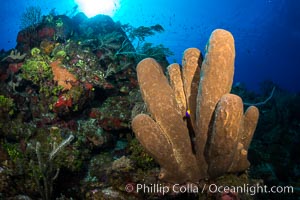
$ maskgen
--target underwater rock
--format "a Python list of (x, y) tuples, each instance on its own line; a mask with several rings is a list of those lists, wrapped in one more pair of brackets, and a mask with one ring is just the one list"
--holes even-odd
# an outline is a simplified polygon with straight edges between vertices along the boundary
[[(90, 200), (99, 200), (103, 199), (110, 200), (127, 200), (128, 198), (128, 194), (125, 194), (118, 190), (113, 188), (114, 187), (108, 187), (101, 190), (97, 189), (95, 189), (91, 191), (86, 194), (85, 199)], [(136, 196), (132, 196), (129, 198), (133, 200), (137, 200), (140, 198), (134, 197)]]
[(120, 31), (121, 30), (117, 23), (114, 22), (110, 16), (104, 15), (102, 15), (100, 14), (88, 19), (83, 18), (85, 17), (81, 15), (79, 15), (72, 19), (76, 19), (77, 22), (80, 18), (79, 22), (80, 21), (84, 23), (80, 23), (76, 24), (78, 33), (81, 37), (88, 38), (92, 35), (96, 35), (100, 33), (104, 33), (105, 34), (114, 32), (118, 27)]
[(44, 18), (44, 19), (41, 23), (36, 26), (32, 27), (28, 27), (20, 31), (19, 32), (17, 38), (17, 44), (16, 48), (20, 51), (22, 52), (26, 52), (30, 51), (31, 48), (40, 46), (41, 41), (65, 41), (69, 39), (74, 32), (73, 28), (73, 24), (72, 20), (68, 17), (64, 15), (57, 15), (55, 16), (49, 17), (49, 16)]
[(121, 172), (124, 171), (122, 172), (127, 172), (134, 169), (132, 163), (132, 161), (128, 158), (126, 156), (122, 156), (122, 157), (118, 159), (113, 161), (112, 166), (112, 170)]
[(107, 175), (111, 169), (112, 161), (113, 163), (113, 158), (111, 154), (107, 152), (103, 152), (99, 154), (92, 157), (89, 163), (89, 172), (87, 177), (86, 178), (87, 181), (91, 181), (94, 179), (103, 180), (103, 182), (106, 182), (108, 178)]
[(129, 129), (130, 125), (129, 127), (131, 116), (131, 104), (128, 98), (126, 97), (120, 96), (116, 96), (114, 97), (110, 97), (105, 100), (102, 105), (97, 115), (98, 122), (100, 126), (104, 129), (109, 131), (120, 130)]
[(40, 44), (40, 48), (42, 52), (43, 53), (47, 55), (50, 55), (53, 50), (55, 46), (55, 43), (53, 41), (43, 40)]
[(89, 144), (90, 148), (94, 150), (96, 149), (100, 149), (106, 147), (110, 147), (112, 143), (112, 138), (110, 134), (109, 134), (100, 127), (97, 124), (97, 123), (96, 119), (90, 119), (88, 120), (79, 120), (78, 123), (78, 132), (80, 132), (86, 139)]

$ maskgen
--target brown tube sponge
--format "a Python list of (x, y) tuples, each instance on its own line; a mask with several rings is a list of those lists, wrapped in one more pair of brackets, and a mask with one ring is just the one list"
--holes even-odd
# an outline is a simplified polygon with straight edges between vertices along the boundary
[[(170, 85), (159, 64), (153, 59), (149, 58), (142, 60), (137, 67), (137, 75), (141, 93), (150, 115), (140, 114), (135, 117), (132, 122), (132, 128), (137, 138), (145, 148), (161, 166), (160, 178), (165, 181), (174, 183), (197, 182), (201, 179), (208, 178), (215, 178), (229, 172), (240, 172), (246, 170), (250, 164), (247, 158), (248, 149), (255, 130), (259, 115), (258, 109), (253, 106), (249, 107), (244, 115), (242, 99), (238, 96), (229, 93), (233, 82), (235, 50), (233, 37), (228, 31), (219, 29), (213, 32), (208, 42), (206, 55), (203, 64), (200, 50), (193, 48), (187, 49), (184, 54), (182, 70), (178, 64), (173, 64), (168, 67), (170, 78)], [(190, 114), (186, 116), (185, 112)]]
[(243, 117), (243, 103), (240, 97), (236, 95), (232, 94), (226, 94), (221, 97), (218, 103), (215, 110), (214, 115), (209, 128), (210, 133), (207, 140), (205, 155), (208, 165), (208, 172), (210, 177), (214, 178), (226, 173), (231, 165), (233, 161), (237, 146), (239, 137), (239, 133), (241, 124)]
[(258, 108), (254, 106), (250, 106), (246, 111), (244, 115), (244, 128), (242, 136), (241, 141), (244, 147), (244, 149), (248, 151), (248, 149), (254, 134), (254, 132), (256, 128), (259, 116), (259, 112)]
[(220, 29), (216, 29), (211, 35), (209, 41), (207, 45), (207, 52), (204, 60), (201, 67), (200, 78), (197, 100), (196, 121), (196, 145), (197, 159), (199, 164), (205, 163), (204, 156), (204, 151), (208, 134), (209, 129), (209, 125), (213, 115), (213, 113), (218, 102), (223, 95), (230, 92), (233, 80), (234, 68), (235, 49), (234, 45), (234, 41), (233, 37), (230, 32)]
[(247, 158), (248, 150), (250, 144), (253, 137), (254, 131), (255, 131), (259, 116), (259, 110), (254, 106), (250, 106), (246, 111), (243, 118), (243, 123), (241, 129), (240, 127), (239, 140), (235, 156), (231, 165), (231, 166), (228, 171), (231, 172), (238, 172), (245, 171), (250, 165), (250, 163)]
[(170, 78), (170, 84), (173, 89), (175, 96), (176, 101), (178, 106), (181, 111), (182, 117), (184, 117), (187, 109), (186, 100), (183, 84), (182, 80), (180, 67), (179, 64), (175, 63), (168, 66), (168, 71)]
[[(138, 80), (143, 98), (151, 115), (151, 116), (161, 131), (159, 133), (155, 132), (151, 134), (161, 134), (164, 136), (156, 136), (160, 138), (165, 138), (172, 152), (169, 156), (173, 157), (174, 161), (172, 162), (166, 162), (166, 164), (171, 166), (163, 166), (163, 170), (161, 174), (174, 174), (175, 177), (179, 174), (176, 180), (178, 182), (184, 182), (188, 180), (195, 180), (199, 179), (199, 170), (193, 152), (188, 130), (185, 122), (182, 117), (180, 109), (175, 99), (174, 91), (170, 86), (167, 79), (164, 75), (160, 65), (153, 59), (147, 58), (140, 62), (137, 67)], [(138, 115), (134, 120), (132, 124), (133, 130), (137, 130), (136, 134), (138, 138), (147, 137), (147, 131), (144, 131), (141, 123), (135, 122), (136, 118), (141, 116)], [(176, 163), (178, 171), (174, 172), (175, 171), (167, 171), (173, 168), (174, 163)], [(173, 178), (169, 178), (169, 176), (162, 176), (163, 180), (173, 181)], [(154, 151), (145, 145), (146, 150), (150, 153)], [(185, 178), (181, 178), (180, 173), (185, 173)], [(155, 159), (160, 163), (158, 155)], [(150, 139), (148, 142), (153, 142)], [(147, 140), (141, 139), (145, 141)]]
[(196, 48), (188, 48), (188, 49), (184, 51), (182, 62), (182, 76), (184, 88), (184, 90), (186, 97), (187, 104), (187, 108), (190, 112), (190, 117), (192, 126), (194, 129), (195, 124), (196, 114), (196, 102), (198, 91), (198, 87), (200, 79), (200, 67), (202, 63), (202, 58), (200, 50)]
[(179, 179), (183, 179), (187, 175), (180, 173), (180, 169), (178, 163), (176, 162), (170, 141), (167, 139), (158, 125), (152, 118), (147, 115), (143, 114), (139, 114), (133, 119), (132, 123), (132, 127), (135, 134), (137, 138), (143, 146), (154, 159), (160, 164), (161, 168), (160, 178), (165, 179), (171, 182), (175, 182)]

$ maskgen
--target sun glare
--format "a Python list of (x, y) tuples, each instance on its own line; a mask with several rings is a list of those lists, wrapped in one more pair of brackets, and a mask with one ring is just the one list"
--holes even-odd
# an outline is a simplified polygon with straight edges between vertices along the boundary
[(76, 2), (78, 5), (80, 11), (84, 12), (86, 16), (91, 17), (92, 17), (98, 14), (103, 14), (108, 15), (112, 17), (120, 5), (120, 0), (76, 0)]

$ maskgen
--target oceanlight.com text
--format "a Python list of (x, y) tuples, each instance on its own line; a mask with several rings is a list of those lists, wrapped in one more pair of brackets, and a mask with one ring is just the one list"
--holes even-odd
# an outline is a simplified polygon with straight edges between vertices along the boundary
[(254, 185), (244, 184), (240, 186), (222, 186), (214, 184), (209, 184), (207, 190), (212, 193), (230, 193), (228, 192), (235, 193), (246, 193), (252, 195), (258, 194), (279, 193), (285, 193), (287, 194), (295, 192), (292, 190), (294, 190), (293, 186), (276, 186), (258, 185)]

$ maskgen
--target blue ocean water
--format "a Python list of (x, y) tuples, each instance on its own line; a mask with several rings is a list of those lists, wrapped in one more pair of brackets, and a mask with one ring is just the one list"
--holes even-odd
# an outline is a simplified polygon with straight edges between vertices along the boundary
[[(116, 21), (119, 21), (124, 24), (129, 23), (135, 26), (160, 24), (166, 29), (164, 33), (156, 35), (148, 40), (158, 44), (162, 43), (172, 51), (174, 55), (168, 58), (169, 62), (181, 62), (182, 53), (187, 48), (192, 47), (196, 47), (203, 51), (206, 43), (212, 31), (217, 28), (221, 28), (229, 30), (234, 35), (236, 47), (235, 83), (241, 82), (246, 84), (247, 88), (252, 90), (259, 91), (259, 86), (262, 81), (270, 80), (281, 87), (294, 92), (300, 92), (300, 82), (299, 78), (300, 66), (299, 50), (300, 42), (300, 27), (299, 18), (300, 2), (296, 0), (259, 0), (247, 1), (231, 0), (227, 1), (219, 0), (212, 0), (208, 1), (200, 0), (189, 0), (185, 1), (177, 0), (119, 0), (119, 6), (111, 17)], [(56, 12), (61, 14), (70, 12), (77, 3), (72, 0), (58, 1), (52, 1), (25, 0), (16, 2), (14, 1), (2, 1), (0, 9), (0, 30), (1, 34), (0, 47), (6, 50), (16, 47), (16, 37), (19, 30), (20, 21), (20, 17), (25, 8), (32, 5), (41, 7), (43, 14), (49, 13), (51, 9), (55, 8)], [(93, 5), (103, 4), (107, 1), (95, 1), (90, 1)], [(78, 7), (79, 10), (84, 8)]]

